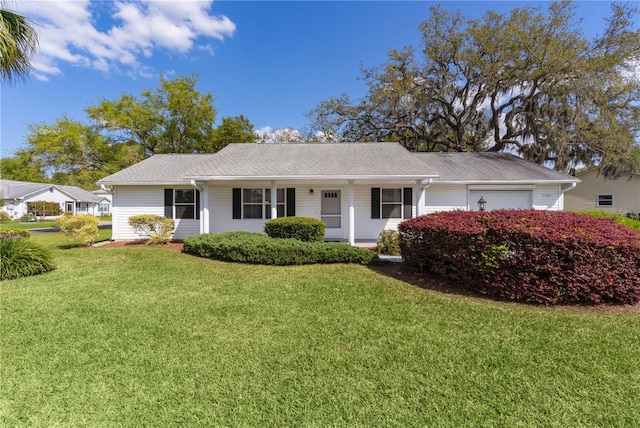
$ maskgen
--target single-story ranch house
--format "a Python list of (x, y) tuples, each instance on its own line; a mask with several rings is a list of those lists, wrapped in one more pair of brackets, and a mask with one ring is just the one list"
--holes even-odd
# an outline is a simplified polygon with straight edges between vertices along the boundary
[(78, 187), (74, 186), (6, 180), (2, 179), (0, 182), (0, 210), (6, 211), (12, 219), (19, 219), (28, 213), (28, 203), (38, 201), (54, 202), (59, 204), (62, 212), (69, 212), (73, 214), (87, 214), (98, 215), (97, 208), (104, 198), (100, 197)]
[(383, 229), (395, 229), (403, 219), (442, 210), (477, 209), (480, 197), (487, 201), (486, 208), (529, 208), (549, 210), (562, 210), (564, 192), (574, 187), (579, 180), (509, 154), (497, 153), (411, 153), (397, 143), (339, 143), (335, 144), (231, 144), (216, 154), (172, 154), (156, 155), (99, 181), (112, 189), (113, 240), (133, 240), (141, 238), (128, 226), (128, 217), (140, 214), (155, 214), (175, 219), (176, 226), (173, 239), (183, 239), (193, 234), (240, 230), (262, 232), (266, 221), (272, 218), (292, 215), (319, 218), (326, 223), (326, 240), (345, 240), (353, 245), (356, 241), (375, 241)]

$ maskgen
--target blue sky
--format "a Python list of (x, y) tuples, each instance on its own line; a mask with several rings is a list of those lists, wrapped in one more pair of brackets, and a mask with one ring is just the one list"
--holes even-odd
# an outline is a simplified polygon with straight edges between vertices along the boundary
[[(115, 99), (124, 93), (138, 95), (144, 90), (158, 87), (161, 72), (168, 78), (195, 73), (199, 75), (197, 90), (214, 94), (218, 124), (222, 117), (244, 115), (262, 132), (284, 128), (303, 129), (308, 122), (304, 115), (322, 100), (345, 93), (355, 98), (362, 96), (365, 90), (359, 67), (373, 67), (384, 62), (389, 50), (407, 45), (420, 46), (418, 27), (428, 16), (428, 9), (438, 2), (418, 1), (215, 1), (113, 1), (63, 0), (45, 1), (15, 0), (9, 6), (36, 21), (40, 39), (40, 52), (35, 59), (36, 71), (28, 80), (11, 85), (2, 84), (1, 93), (0, 140), (2, 156), (10, 156), (14, 150), (25, 144), (30, 124), (51, 123), (64, 116), (87, 123), (85, 107), (98, 104), (100, 99)], [(583, 19), (583, 29), (588, 36), (602, 31), (603, 18), (609, 15), (609, 3), (605, 1), (583, 1), (578, 3), (578, 13)], [(441, 5), (450, 10), (460, 9), (470, 16), (479, 17), (488, 9), (503, 11), (528, 4), (524, 2), (443, 1)], [(545, 7), (546, 2), (528, 2)]]

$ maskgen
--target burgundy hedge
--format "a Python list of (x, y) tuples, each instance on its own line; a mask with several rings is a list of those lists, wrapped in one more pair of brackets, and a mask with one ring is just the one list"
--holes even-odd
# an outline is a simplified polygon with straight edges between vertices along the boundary
[(464, 286), (488, 295), (532, 303), (551, 304), (634, 304), (640, 302), (640, 233), (618, 224), (613, 220), (566, 212), (523, 210), (499, 210), (489, 212), (467, 211), (440, 212), (407, 220), (399, 225), (401, 251), (406, 263), (452, 279)]

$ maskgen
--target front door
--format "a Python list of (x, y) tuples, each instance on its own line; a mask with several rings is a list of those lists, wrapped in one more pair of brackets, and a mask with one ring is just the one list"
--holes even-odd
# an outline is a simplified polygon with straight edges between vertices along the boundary
[(74, 206), (75, 205), (74, 202), (67, 201), (66, 203), (65, 201), (65, 212), (75, 213)]
[(325, 237), (328, 240), (343, 239), (342, 229), (341, 202), (341, 190), (321, 190), (321, 220), (326, 224)]

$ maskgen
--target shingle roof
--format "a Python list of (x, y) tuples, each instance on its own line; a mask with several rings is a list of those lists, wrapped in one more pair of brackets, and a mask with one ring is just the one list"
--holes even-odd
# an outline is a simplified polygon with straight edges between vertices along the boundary
[(351, 143), (317, 144), (231, 144), (216, 154), (166, 154), (156, 155), (99, 181), (103, 184), (187, 184), (190, 180), (223, 179), (310, 178), (344, 178), (380, 177), (426, 178), (439, 176), (435, 181), (452, 182), (580, 182), (575, 178), (509, 154), (501, 153), (411, 153), (397, 143)]
[(75, 186), (69, 186), (53, 184), (26, 182), (1, 179), (0, 182), (0, 195), (5, 199), (21, 199), (39, 191), (53, 187), (66, 194), (76, 201), (81, 202), (95, 202), (100, 198), (98, 198), (90, 192), (86, 191)]
[(460, 183), (485, 182), (504, 182), (508, 181), (517, 182), (561, 182), (568, 183), (581, 181), (576, 178), (542, 166), (533, 162), (525, 160), (511, 154), (490, 152), (468, 153), (414, 153), (416, 157), (423, 161), (425, 168), (439, 174), (438, 182), (456, 182)]
[(216, 154), (174, 154), (156, 155), (99, 181), (103, 184), (117, 184), (188, 183), (191, 178), (208, 179), (222, 178), (309, 177), (410, 177), (421, 178), (434, 177), (436, 174), (426, 168), (422, 162), (397, 143), (357, 143), (307, 144), (231, 144)]
[(314, 144), (231, 144), (215, 156), (199, 159), (188, 171), (188, 176), (203, 177), (326, 177), (409, 176), (423, 177), (436, 175), (400, 145), (396, 143), (352, 143)]

